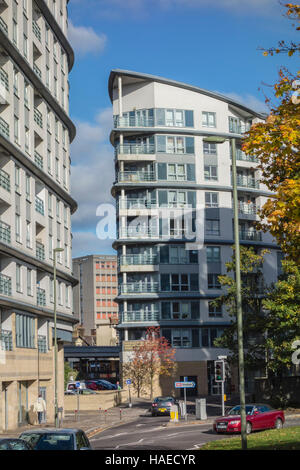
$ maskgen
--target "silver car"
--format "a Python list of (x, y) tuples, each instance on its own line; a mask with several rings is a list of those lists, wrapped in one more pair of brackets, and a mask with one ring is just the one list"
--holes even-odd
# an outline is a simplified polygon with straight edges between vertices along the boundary
[(53, 428), (41, 429), (43, 428), (30, 431), (24, 431), (19, 437), (30, 444), (34, 450), (56, 450), (54, 451), (63, 450), (92, 450), (90, 443), (85, 433), (81, 429), (63, 428)]

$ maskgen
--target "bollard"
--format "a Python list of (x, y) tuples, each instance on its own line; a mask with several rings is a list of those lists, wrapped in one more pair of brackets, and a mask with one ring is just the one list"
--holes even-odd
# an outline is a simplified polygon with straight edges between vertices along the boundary
[(170, 421), (172, 422), (176, 422), (180, 421), (178, 419), (178, 406), (176, 405), (172, 405), (170, 411)]
[(77, 415), (78, 411), (79, 410), (74, 410), (75, 415), (75, 419), (76, 423), (77, 421), (78, 413)]
[(122, 419), (122, 410), (120, 408), (120, 422)]

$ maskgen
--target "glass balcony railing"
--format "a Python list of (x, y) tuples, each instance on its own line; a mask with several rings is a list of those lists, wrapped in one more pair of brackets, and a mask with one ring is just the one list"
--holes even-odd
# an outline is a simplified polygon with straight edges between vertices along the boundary
[(36, 258), (42, 261), (46, 260), (45, 259), (45, 248), (43, 244), (39, 242), (36, 242)]
[(43, 128), (43, 120), (42, 113), (36, 108), (34, 108), (34, 120), (39, 126), (39, 127)]
[(40, 213), (41, 215), (45, 215), (44, 208), (44, 201), (37, 196), (35, 198), (35, 208), (36, 212)]
[(139, 182), (152, 181), (156, 181), (156, 177), (154, 171), (124, 171), (122, 172), (118, 172), (117, 179), (118, 182)]
[(3, 85), (7, 92), (8, 90), (9, 92), (9, 80), (7, 72), (0, 68), (0, 83)]
[(159, 292), (159, 283), (157, 282), (147, 282), (139, 281), (137, 282), (130, 282), (125, 284), (121, 284), (119, 287), (119, 294), (127, 294), (146, 293), (155, 293)]
[(38, 335), (38, 351), (41, 353), (47, 353), (47, 340), (46, 336), (40, 335)]
[(119, 263), (121, 266), (134, 265), (138, 266), (139, 265), (153, 265), (158, 264), (158, 255), (142, 254), (130, 254), (126, 255), (122, 255), (119, 259)]
[(0, 275), (0, 294), (8, 296), (11, 296), (12, 294), (12, 282), (11, 277), (1, 274)]
[(137, 199), (125, 199), (119, 198), (117, 206), (121, 209), (149, 209), (156, 208), (157, 204), (156, 200), (147, 200), (139, 198)]
[(46, 293), (44, 289), (38, 288), (37, 289), (37, 305), (40, 306), (46, 306)]
[(249, 241), (260, 241), (262, 240), (262, 236), (261, 232), (259, 232), (252, 230), (242, 230), (239, 232), (239, 236), (240, 240)]
[(237, 186), (242, 187), (252, 188), (255, 189), (259, 189), (259, 181), (254, 178), (246, 176), (238, 175), (237, 178)]
[(155, 310), (153, 311), (129, 311), (121, 313), (121, 323), (140, 322), (158, 322), (160, 317), (159, 310)]
[(0, 186), (9, 192), (10, 192), (10, 176), (7, 172), (2, 169), (0, 169)]
[(116, 155), (123, 154), (137, 155), (138, 154), (147, 154), (145, 155), (151, 154), (155, 154), (155, 145), (153, 144), (144, 145), (144, 144), (125, 144), (121, 145), (117, 145), (115, 149), (115, 153)]
[(43, 158), (36, 150), (34, 153), (34, 157), (36, 165), (41, 169), (43, 169)]
[(123, 239), (124, 238), (143, 238), (141, 237), (148, 238), (158, 238), (159, 236), (158, 230), (154, 228), (153, 229), (146, 227), (125, 227), (119, 229), (119, 238)]
[(10, 225), (7, 224), (2, 221), (0, 221), (0, 241), (5, 243), (10, 244), (11, 242), (11, 229)]
[(33, 20), (32, 25), (32, 30), (37, 39), (41, 42), (41, 30), (36, 21)]
[(127, 128), (128, 127), (154, 127), (154, 117), (131, 116), (127, 117), (123, 117), (115, 116), (114, 121), (114, 127), (118, 128), (121, 127)]
[(256, 215), (257, 213), (258, 207), (253, 203), (247, 203), (239, 201), (238, 206), (238, 210), (240, 214), (251, 215)]
[(12, 351), (13, 347), (12, 338), (12, 331), (5, 330), (1, 329), (0, 332), (0, 348), (5, 351)]
[[(236, 160), (239, 161), (244, 161), (257, 163), (258, 162), (258, 158), (252, 155), (249, 155), (243, 152), (242, 150), (238, 149), (236, 151)], [(232, 154), (231, 157), (232, 159)]]
[(9, 125), (4, 119), (0, 117), (0, 134), (4, 136), (5, 138), (9, 139)]

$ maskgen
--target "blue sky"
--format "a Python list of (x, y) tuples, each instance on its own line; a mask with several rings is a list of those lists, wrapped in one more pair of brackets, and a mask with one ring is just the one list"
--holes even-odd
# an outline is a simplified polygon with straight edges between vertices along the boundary
[[(275, 83), (280, 65), (288, 66), (291, 71), (295, 71), (298, 58), (288, 58), (284, 55), (264, 57), (258, 47), (274, 47), (280, 39), (296, 40), (297, 36), (289, 20), (283, 17), (284, 10), (277, 0), (169, 0), (69, 0), (69, 39), (75, 51), (75, 64), (70, 76), (70, 114), (77, 128), (77, 136), (71, 147), (72, 169), (72, 194), (80, 206), (73, 217), (73, 257), (95, 253), (113, 253), (111, 246), (112, 240), (99, 240), (96, 235), (96, 226), (100, 219), (96, 214), (97, 207), (103, 203), (113, 203), (110, 191), (113, 180), (113, 150), (108, 141), (109, 134), (112, 124), (112, 112), (107, 90), (108, 77), (111, 69), (117, 68), (158, 75), (229, 95), (258, 110), (264, 110), (264, 95), (259, 89), (264, 84)], [(262, 88), (268, 93), (268, 85)]]

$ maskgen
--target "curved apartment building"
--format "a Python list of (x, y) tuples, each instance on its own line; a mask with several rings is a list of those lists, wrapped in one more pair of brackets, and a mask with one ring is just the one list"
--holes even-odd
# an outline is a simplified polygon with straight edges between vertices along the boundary
[[(221, 294), (218, 276), (226, 273), (225, 263), (231, 259), (233, 240), (233, 218), (230, 144), (228, 140), (221, 144), (205, 142), (206, 136), (236, 137), (240, 236), (240, 244), (269, 249), (264, 266), (264, 275), (268, 282), (277, 280), (277, 266), (278, 250), (270, 235), (256, 231), (253, 224), (257, 217), (257, 209), (263, 205), (270, 193), (261, 183), (256, 161), (242, 152), (240, 139), (251, 124), (264, 119), (263, 115), (227, 97), (197, 87), (150, 75), (114, 69), (109, 76), (109, 93), (113, 106), (114, 128), (111, 134), (111, 142), (115, 149), (115, 162), (116, 176), (112, 190), (117, 206), (117, 239), (114, 244), (118, 253), (119, 275), (119, 328), (122, 341), (122, 361), (126, 362), (136, 341), (141, 340), (148, 326), (160, 326), (161, 332), (176, 349), (177, 381), (186, 376), (197, 383), (197, 394), (216, 394), (220, 392), (213, 380), (213, 361), (220, 355), (226, 355), (226, 351), (215, 348), (213, 342), (231, 322), (225, 310), (214, 308), (210, 302)], [(161, 381), (159, 393), (172, 393), (174, 384)]]
[[(69, 92), (68, 75), (73, 65), (74, 55), (66, 36), (67, 30), (67, 0), (1, 0), (0, 5), (0, 329), (0, 430), (13, 428), (30, 420), (30, 411), (40, 391), (47, 402), (47, 416), (43, 417), (52, 423), (54, 419), (53, 400), (54, 395), (53, 328), (54, 285), (53, 278), (53, 249), (59, 247), (64, 251), (57, 254), (57, 340), (71, 340), (73, 320), (72, 310), (72, 287), (76, 282), (72, 275), (71, 236), (71, 215), (76, 209), (77, 205), (70, 195), (70, 142), (75, 138), (75, 128), (69, 117)], [(58, 406), (63, 406), (63, 348), (59, 346), (59, 359)]]

